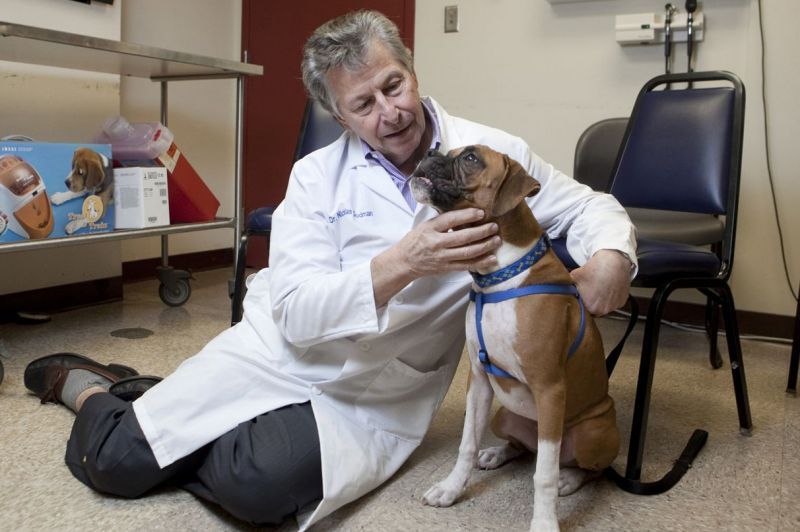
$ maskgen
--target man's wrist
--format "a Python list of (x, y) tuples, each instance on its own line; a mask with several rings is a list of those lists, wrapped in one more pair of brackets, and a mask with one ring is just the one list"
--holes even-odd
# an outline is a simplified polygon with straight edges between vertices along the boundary
[(625, 252), (621, 250), (608, 248), (610, 249), (607, 250), (615, 252), (625, 259), (627, 262), (628, 266), (628, 270), (631, 271), (633, 270), (635, 266), (633, 261), (629, 255)]

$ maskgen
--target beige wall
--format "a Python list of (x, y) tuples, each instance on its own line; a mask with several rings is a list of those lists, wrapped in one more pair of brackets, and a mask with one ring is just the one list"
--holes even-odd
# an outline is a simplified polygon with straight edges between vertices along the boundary
[[(628, 115), (639, 87), (648, 79), (663, 72), (663, 48), (659, 46), (620, 47), (614, 40), (614, 16), (619, 14), (661, 11), (665, 3), (652, 0), (601, 0), (553, 5), (543, 0), (428, 0), (416, 2), (415, 64), (422, 91), (439, 99), (451, 113), (499, 127), (523, 137), (540, 156), (571, 174), (574, 145), (583, 128), (602, 118)], [(795, 308), (780, 260), (780, 250), (766, 169), (761, 98), (760, 49), (756, 0), (706, 0), (701, 3), (706, 19), (705, 40), (697, 46), (697, 69), (726, 69), (742, 77), (748, 91), (739, 230), (732, 284), (738, 309), (793, 316)], [(793, 0), (765, 0), (768, 98), (771, 150), (775, 184), (790, 268), (795, 289), (800, 279), (800, 210), (794, 206), (800, 199), (800, 182), (796, 177), (800, 162), (800, 151), (795, 146), (800, 135), (800, 107), (794, 102), (800, 90), (800, 38), (794, 27), (800, 16), (800, 3)], [(459, 4), (460, 32), (445, 34), (442, 30), (444, 5)], [(686, 44), (676, 45), (674, 70), (686, 70)]]

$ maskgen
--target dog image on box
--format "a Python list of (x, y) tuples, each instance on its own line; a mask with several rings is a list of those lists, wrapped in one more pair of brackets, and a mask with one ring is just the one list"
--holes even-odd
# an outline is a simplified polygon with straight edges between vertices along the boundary
[[(571, 494), (610, 465), (618, 454), (619, 440), (614, 403), (608, 392), (608, 379), (601, 337), (591, 315), (586, 311), (568, 272), (550, 247), (548, 239), (524, 199), (539, 192), (540, 184), (516, 161), (485, 146), (470, 146), (444, 154), (430, 153), (415, 170), (410, 185), (417, 201), (431, 205), (441, 212), (470, 207), (484, 209), (489, 220), (498, 223), (502, 245), (496, 252), (500, 270), (475, 273), (466, 320), (466, 334), (470, 365), (465, 423), (457, 461), (450, 475), (424, 493), (424, 502), (432, 506), (451, 506), (463, 493), (473, 466), (491, 470), (526, 452), (536, 452), (533, 517), (530, 529), (537, 532), (558, 530), (557, 497)], [(478, 445), (488, 423), (493, 396), (502, 404), (490, 424), (495, 434), (507, 442), (503, 445), (478, 451)]]
[(65, 232), (69, 235), (101, 218), (113, 201), (114, 185), (114, 176), (109, 159), (105, 156), (89, 148), (79, 146), (73, 154), (70, 172), (64, 182), (69, 191), (54, 193), (51, 199), (56, 206), (68, 201), (80, 197), (89, 196), (84, 203), (81, 216), (69, 221), (65, 227)]

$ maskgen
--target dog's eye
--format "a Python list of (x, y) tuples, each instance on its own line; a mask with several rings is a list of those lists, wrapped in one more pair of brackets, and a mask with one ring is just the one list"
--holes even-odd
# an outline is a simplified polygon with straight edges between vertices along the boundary
[(474, 163), (478, 162), (478, 158), (477, 157), (475, 154), (470, 152), (471, 153), (466, 154), (465, 159), (465, 160), (469, 162)]

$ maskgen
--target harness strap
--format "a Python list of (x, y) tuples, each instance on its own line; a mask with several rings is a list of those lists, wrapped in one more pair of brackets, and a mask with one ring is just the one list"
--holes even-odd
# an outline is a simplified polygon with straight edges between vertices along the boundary
[(529, 285), (498, 292), (486, 293), (471, 291), (468, 298), (476, 303), (476, 330), (479, 343), (478, 359), (487, 373), (504, 378), (514, 378), (511, 374), (491, 363), (485, 343), (482, 327), (482, 316), (484, 304), (498, 303), (512, 299), (533, 295), (551, 294), (560, 295), (572, 295), (578, 299), (581, 315), (578, 335), (569, 347), (567, 355), (568, 360), (576, 352), (585, 335), (585, 307), (575, 285), (538, 284), (536, 285)]
[(697, 428), (693, 433), (680, 456), (674, 463), (672, 468), (659, 480), (647, 482), (623, 476), (611, 467), (604, 470), (605, 476), (616, 483), (618, 487), (627, 492), (639, 495), (654, 495), (663, 493), (674, 487), (691, 466), (693, 461), (705, 444), (708, 437), (708, 432)]
[(629, 295), (628, 300), (630, 311), (629, 321), (625, 332), (615, 347), (611, 350), (606, 358), (606, 363), (607, 373), (609, 377), (611, 376), (627, 339), (638, 321), (639, 311), (638, 303), (634, 297)]

